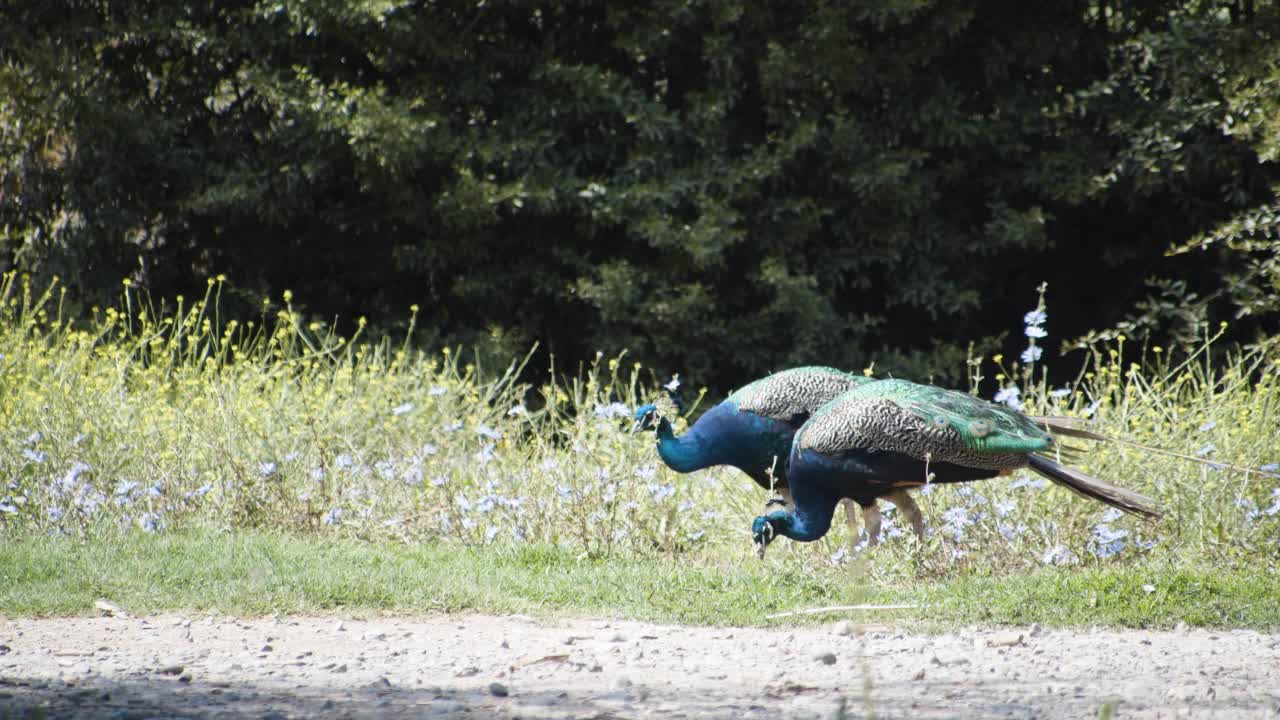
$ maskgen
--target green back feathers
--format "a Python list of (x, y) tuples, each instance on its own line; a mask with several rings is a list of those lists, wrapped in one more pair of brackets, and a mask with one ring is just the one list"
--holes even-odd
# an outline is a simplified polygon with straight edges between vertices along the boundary
[(899, 452), (915, 457), (982, 468), (1003, 469), (1026, 465), (1026, 454), (1048, 448), (1052, 441), (1049, 435), (1020, 413), (963, 393), (901, 380), (882, 380), (860, 385), (842, 394), (815, 413), (796, 439), (797, 446), (829, 453), (872, 450)]

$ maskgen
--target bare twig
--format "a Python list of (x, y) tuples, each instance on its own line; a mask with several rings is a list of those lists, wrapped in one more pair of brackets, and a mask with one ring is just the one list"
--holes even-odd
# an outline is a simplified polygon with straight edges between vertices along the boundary
[(821, 614), (834, 612), (857, 611), (914, 609), (920, 606), (912, 604), (879, 605), (871, 604), (861, 604), (859, 605), (845, 605), (814, 608), (768, 615), (765, 619), (775, 619), (796, 616)]

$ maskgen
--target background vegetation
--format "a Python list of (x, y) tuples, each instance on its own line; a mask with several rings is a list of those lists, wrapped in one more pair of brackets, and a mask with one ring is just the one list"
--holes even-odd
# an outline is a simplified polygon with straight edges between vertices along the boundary
[(673, 371), (722, 390), (784, 365), (816, 361), (961, 381), (966, 347), (997, 352), (1036, 283), (1049, 281), (1059, 340), (1109, 328), (1191, 340), (1200, 322), (1232, 318), (1231, 337), (1246, 342), (1277, 329), (1280, 114), (1280, 6), (1267, 0), (925, 1), (661, 0), (640, 5), (581, 0), (536, 3), (397, 0), (138, 2), (11, 0), (0, 8), (0, 266), (63, 277), (76, 291), (63, 312), (79, 314), (112, 301), (122, 276), (169, 299), (225, 272), (224, 305), (243, 315), (289, 288), (306, 300), (289, 311), (352, 331), (363, 314), (373, 331), (401, 335), (413, 303), (421, 345), (462, 342), (518, 356), (535, 342), (564, 361), (627, 348), (664, 377)]

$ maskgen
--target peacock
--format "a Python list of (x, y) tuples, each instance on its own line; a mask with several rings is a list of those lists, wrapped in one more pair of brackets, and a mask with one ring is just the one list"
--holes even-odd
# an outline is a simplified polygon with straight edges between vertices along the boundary
[[(717, 465), (731, 465), (744, 472), (763, 488), (777, 492), (780, 497), (768, 503), (789, 506), (791, 502), (786, 461), (795, 431), (805, 423), (813, 412), (843, 392), (875, 382), (870, 378), (851, 374), (830, 367), (806, 366), (780, 371), (746, 385), (706, 412), (682, 436), (676, 437), (668, 418), (662, 417), (654, 403), (640, 407), (635, 411), (636, 429), (656, 430), (658, 453), (666, 465), (677, 472), (686, 473)], [(913, 500), (903, 491), (885, 493), (881, 495), (904, 511), (919, 513)], [(845, 502), (847, 517), (853, 537), (857, 537), (857, 515), (852, 502)]]
[[(828, 532), (836, 503), (849, 499), (862, 506), (869, 539), (878, 537), (880, 521), (875, 499), (904, 495), (907, 489), (930, 483), (962, 483), (996, 477), (1024, 466), (1077, 493), (1146, 519), (1161, 517), (1152, 499), (1107, 483), (1054, 462), (1046, 453), (1072, 453), (1056, 443), (1049, 430), (1065, 436), (1096, 440), (1107, 439), (1079, 427), (1071, 418), (1035, 418), (968, 394), (898, 379), (887, 379), (858, 384), (815, 411), (794, 436), (787, 465), (792, 501), (787, 510), (778, 510), (756, 518), (751, 529), (758, 554), (762, 557), (768, 544), (779, 535), (803, 542), (816, 541)], [(923, 519), (914, 503), (898, 505), (918, 535), (923, 533)]]

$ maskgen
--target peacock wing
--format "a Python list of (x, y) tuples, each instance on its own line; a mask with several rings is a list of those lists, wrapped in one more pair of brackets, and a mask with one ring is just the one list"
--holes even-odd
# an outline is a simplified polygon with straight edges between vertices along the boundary
[(735, 404), (739, 410), (751, 412), (798, 428), (814, 411), (845, 391), (864, 383), (872, 383), (871, 379), (847, 373), (834, 368), (819, 366), (807, 366), (783, 370), (755, 381), (732, 393), (725, 401)]
[(978, 468), (1002, 470), (1027, 464), (1026, 454), (1044, 449), (1053, 441), (1029, 419), (1017, 412), (963, 393), (901, 380), (882, 380), (857, 387), (844, 393), (816, 412), (794, 440), (798, 448), (815, 450), (830, 455), (870, 451), (898, 452), (917, 458)]

